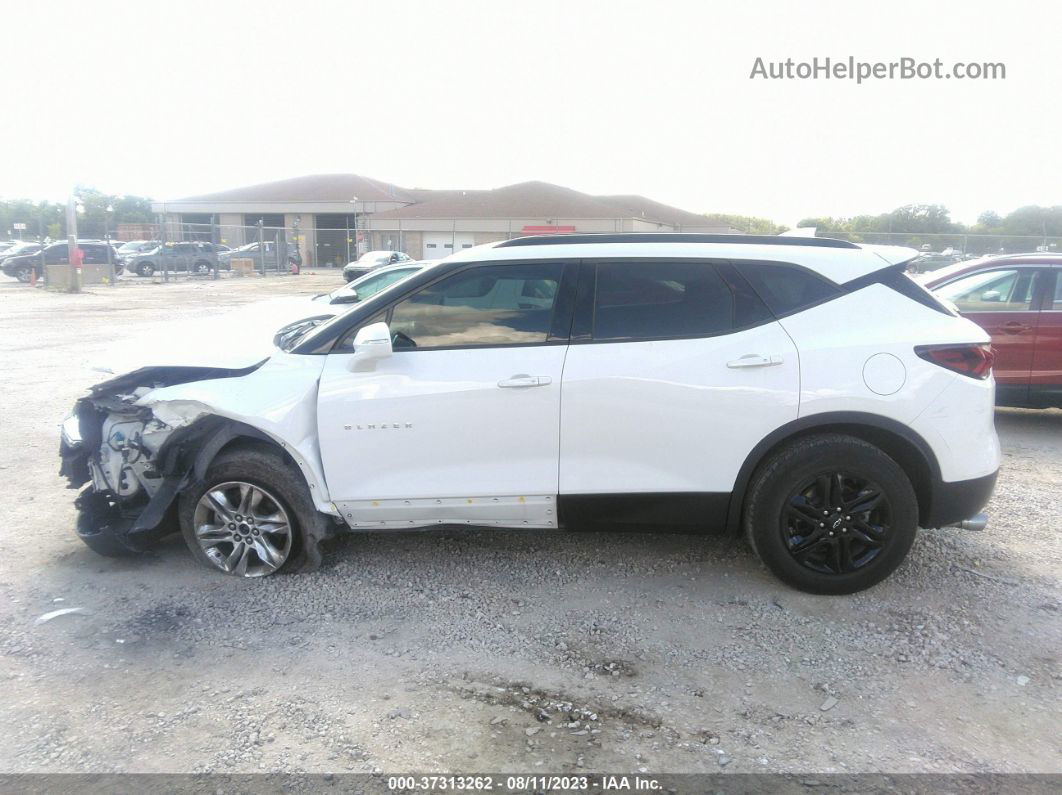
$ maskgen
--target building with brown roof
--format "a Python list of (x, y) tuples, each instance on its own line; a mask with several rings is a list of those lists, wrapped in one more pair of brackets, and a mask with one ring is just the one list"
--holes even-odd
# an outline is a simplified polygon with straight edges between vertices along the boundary
[(675, 231), (732, 234), (740, 231), (710, 222), (706, 217), (639, 196), (595, 196), (546, 182), (530, 181), (488, 190), (442, 190), (408, 189), (351, 173), (306, 176), (158, 203), (152, 206), (174, 229), (215, 227), (217, 240), (234, 246), (249, 240), (246, 229), (260, 222), (265, 228), (287, 229), (298, 238), (304, 262), (310, 265), (342, 265), (366, 250), (387, 249), (401, 250), (416, 258), (439, 258), (473, 245), (521, 236), (554, 233), (590, 233)]

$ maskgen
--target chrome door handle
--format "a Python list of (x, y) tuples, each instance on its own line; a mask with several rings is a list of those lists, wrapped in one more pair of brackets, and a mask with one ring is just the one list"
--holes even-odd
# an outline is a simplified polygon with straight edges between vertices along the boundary
[(727, 361), (727, 367), (732, 369), (773, 366), (778, 365), (782, 363), (782, 357), (777, 355), (746, 354), (735, 360)]
[(500, 380), (497, 385), (501, 388), (524, 388), (550, 385), (553, 379), (549, 376), (531, 376), (524, 374), (518, 374), (506, 379)]

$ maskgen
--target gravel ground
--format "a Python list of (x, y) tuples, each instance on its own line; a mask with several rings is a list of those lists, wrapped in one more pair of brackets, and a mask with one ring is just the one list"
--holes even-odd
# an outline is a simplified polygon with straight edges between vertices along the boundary
[[(102, 376), (89, 369), (113, 342), (167, 333), (165, 321), (187, 322), (270, 295), (315, 294), (340, 283), (336, 273), (300, 277), (94, 288), (80, 297), (0, 281), (0, 356), (6, 409), (0, 417), (0, 527), (6, 552), (0, 559), (0, 725), (7, 728), (0, 750), (0, 772), (480, 771), (747, 772), (1062, 772), (1059, 737), (1062, 411), (999, 410), (997, 417), (1006, 457), (987, 532), (923, 531), (904, 566), (886, 583), (854, 597), (815, 597), (790, 590), (774, 580), (740, 541), (673, 533), (578, 533), (451, 528), (350, 536), (330, 544), (320, 572), (245, 582), (196, 566), (178, 537), (141, 559), (116, 561), (95, 556), (73, 536), (73, 494), (57, 476), (57, 425), (83, 390)], [(37, 616), (63, 606), (89, 610), (35, 626)]]

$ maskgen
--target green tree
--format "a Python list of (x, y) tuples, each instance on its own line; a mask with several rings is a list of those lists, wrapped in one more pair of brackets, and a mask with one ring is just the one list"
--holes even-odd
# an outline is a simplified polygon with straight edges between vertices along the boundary
[(732, 214), (716, 213), (712, 214), (706, 214), (706, 218), (713, 224), (726, 225), (739, 230), (748, 234), (775, 235), (788, 230), (787, 226), (778, 224), (768, 219), (757, 217)]
[[(78, 234), (83, 237), (102, 237), (106, 231), (114, 235), (118, 224), (151, 222), (154, 218), (151, 208), (151, 199), (139, 196), (106, 194), (93, 188), (79, 186), (74, 192), (82, 209), (78, 221)], [(23, 239), (36, 239), (42, 236), (58, 239), (66, 235), (66, 203), (45, 201), (37, 202), (25, 199), (0, 200), (0, 238), (18, 237), (14, 230), (14, 223), (26, 223), (26, 229), (22, 234)]]

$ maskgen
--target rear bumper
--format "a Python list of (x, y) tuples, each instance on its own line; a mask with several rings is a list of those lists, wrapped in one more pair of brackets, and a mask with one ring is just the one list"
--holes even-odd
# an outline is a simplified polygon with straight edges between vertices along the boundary
[(982, 477), (966, 480), (951, 482), (938, 481), (934, 486), (930, 499), (930, 505), (923, 517), (922, 524), (926, 527), (942, 527), (959, 522), (975, 515), (986, 505), (993, 492), (998, 475), (998, 470)]

